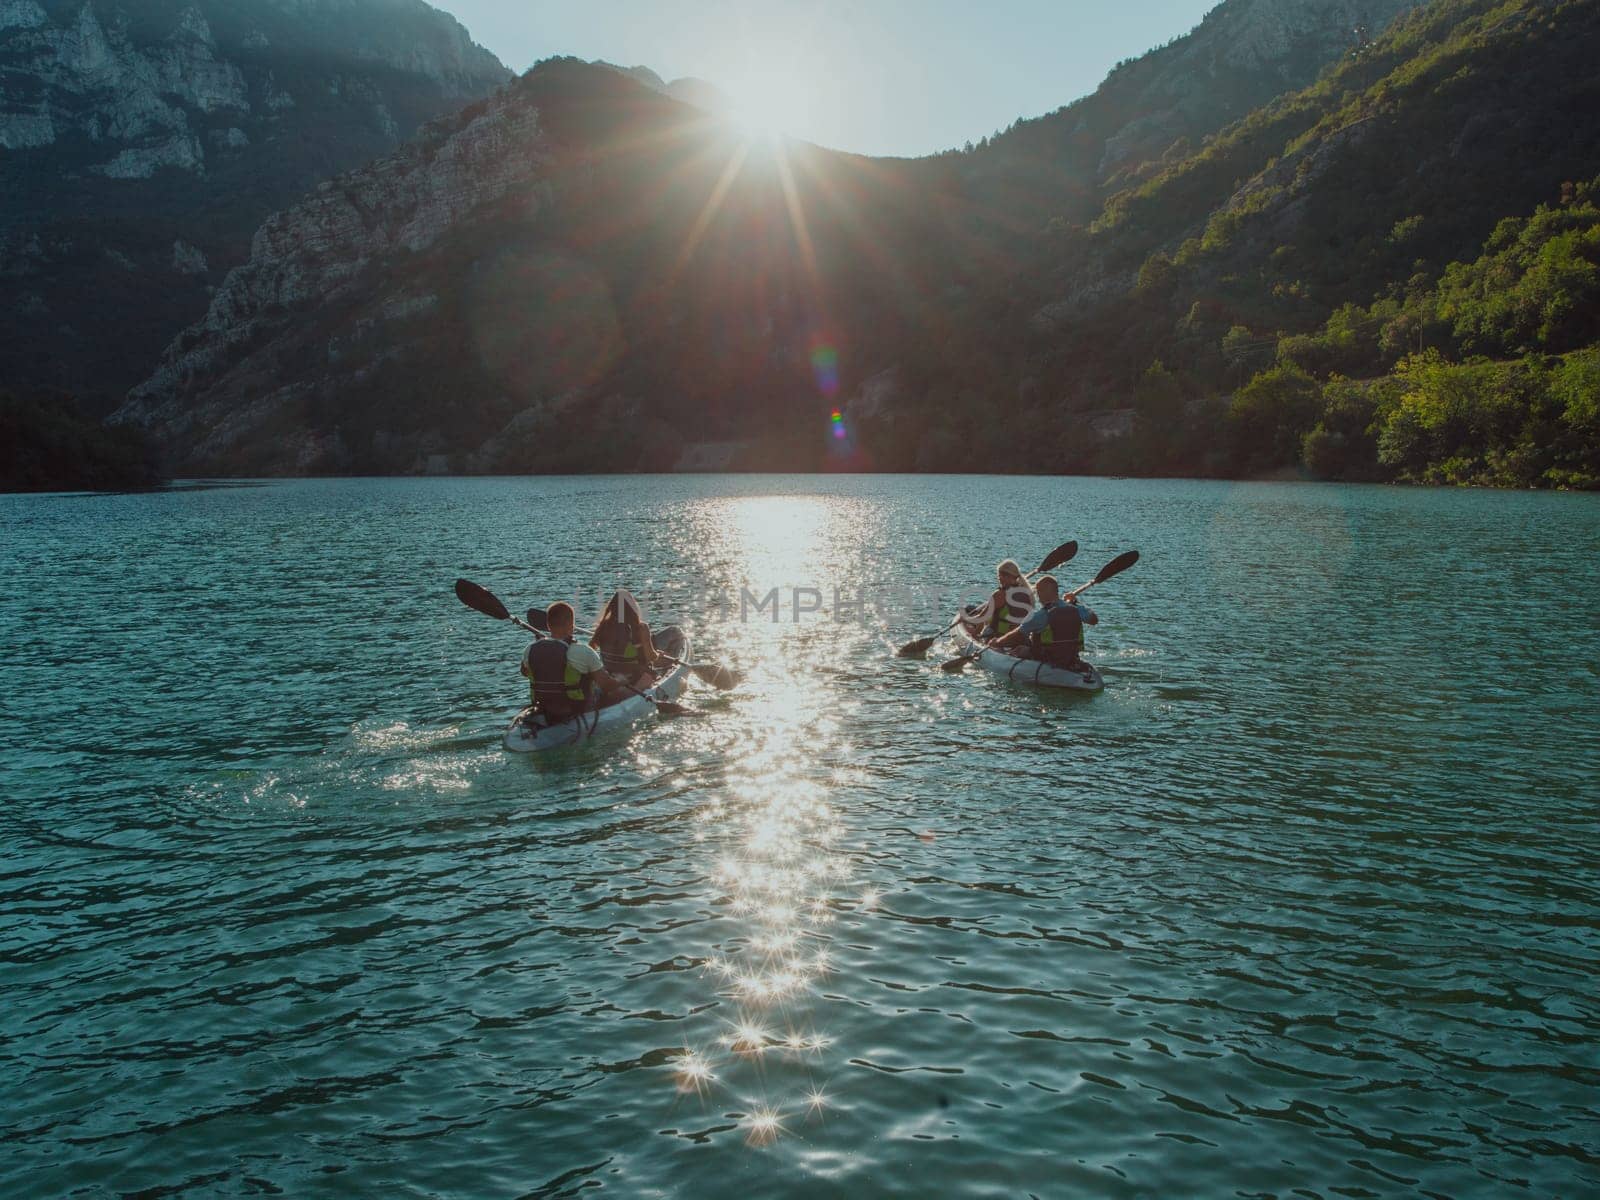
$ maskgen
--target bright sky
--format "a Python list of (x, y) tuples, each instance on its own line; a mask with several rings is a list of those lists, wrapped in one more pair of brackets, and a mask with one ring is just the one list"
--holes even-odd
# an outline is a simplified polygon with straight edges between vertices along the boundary
[(834, 0), (430, 0), (455, 15), (479, 41), (519, 73), (537, 60), (561, 54), (649, 67), (667, 80), (689, 75), (709, 80), (734, 98), (750, 120), (825, 146), (875, 155), (923, 155), (978, 140), (1020, 117), (1041, 115), (1094, 90), (1113, 65), (1190, 31), (1217, 0)]

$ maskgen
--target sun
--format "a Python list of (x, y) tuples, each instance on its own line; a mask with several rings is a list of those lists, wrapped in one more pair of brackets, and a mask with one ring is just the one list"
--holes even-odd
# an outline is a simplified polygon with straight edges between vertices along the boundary
[(761, 98), (754, 102), (741, 102), (730, 114), (734, 122), (749, 140), (759, 142), (775, 142), (785, 135), (785, 117), (780, 107), (768, 98)]
[(730, 102), (729, 115), (752, 141), (776, 142), (793, 134), (801, 125), (804, 112), (803, 92), (795, 81), (780, 72), (749, 73), (734, 81), (728, 92)]

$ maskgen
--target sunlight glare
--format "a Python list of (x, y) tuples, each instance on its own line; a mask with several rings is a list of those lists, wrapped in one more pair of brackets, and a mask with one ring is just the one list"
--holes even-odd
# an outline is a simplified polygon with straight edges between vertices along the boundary
[(775, 1110), (770, 1108), (763, 1108), (751, 1113), (748, 1122), (748, 1142), (753, 1145), (760, 1145), (773, 1141), (782, 1131), (781, 1115)]
[(759, 71), (752, 70), (734, 83), (728, 92), (732, 103), (731, 116), (751, 142), (776, 147), (784, 136), (791, 134), (803, 124), (803, 90), (796, 79), (767, 60)]

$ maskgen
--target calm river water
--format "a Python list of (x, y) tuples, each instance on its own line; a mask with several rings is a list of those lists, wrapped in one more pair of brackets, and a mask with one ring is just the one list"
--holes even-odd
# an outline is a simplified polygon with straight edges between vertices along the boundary
[[(1600, 1188), (1600, 694), (1600, 497), (1088, 479), (675, 477), (307, 481), (105, 497), (2, 497), (0, 737), (0, 1194), (8, 1196), (687, 1196), (1593, 1196)], [(657, 621), (687, 625), (698, 655), (749, 671), (735, 693), (691, 687), (684, 699), (705, 713), (550, 757), (507, 755), (499, 738), (526, 689), (515, 668), (525, 637), (456, 603), (454, 578), (472, 577), (518, 608), (630, 584)], [(987, 675), (893, 657), (897, 644), (938, 628), (957, 595), (978, 596), (1002, 554), (1031, 564), (1068, 537), (1084, 548), (1060, 576), (1074, 584), (1129, 547), (1143, 560), (1087, 597), (1101, 615), (1087, 650), (1108, 678), (1100, 697), (1056, 698)]]

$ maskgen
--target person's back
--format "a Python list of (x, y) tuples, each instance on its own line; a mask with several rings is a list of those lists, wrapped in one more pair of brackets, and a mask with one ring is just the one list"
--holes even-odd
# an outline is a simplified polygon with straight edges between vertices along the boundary
[(551, 722), (567, 720), (595, 707), (595, 690), (597, 686), (609, 695), (620, 695), (620, 685), (605, 671), (599, 654), (591, 646), (571, 643), (575, 625), (575, 615), (570, 605), (557, 601), (547, 609), (547, 620), (550, 636), (533, 642), (523, 654), (521, 673), (529, 679), (531, 704)]
[(523, 657), (523, 674), (529, 678), (530, 703), (553, 721), (565, 720), (589, 708), (592, 691), (587, 674), (569, 661), (569, 651), (575, 648), (563, 640), (550, 638), (531, 643)]
[(1055, 666), (1072, 667), (1079, 666), (1084, 645), (1083, 618), (1076, 605), (1057, 600), (1040, 606), (1045, 615), (1044, 628), (1030, 635), (1030, 644), (1033, 657)]
[(621, 681), (633, 683), (654, 667), (655, 655), (648, 624), (644, 622), (642, 608), (627, 589), (619, 589), (605, 606), (590, 643), (599, 652), (604, 669)]

